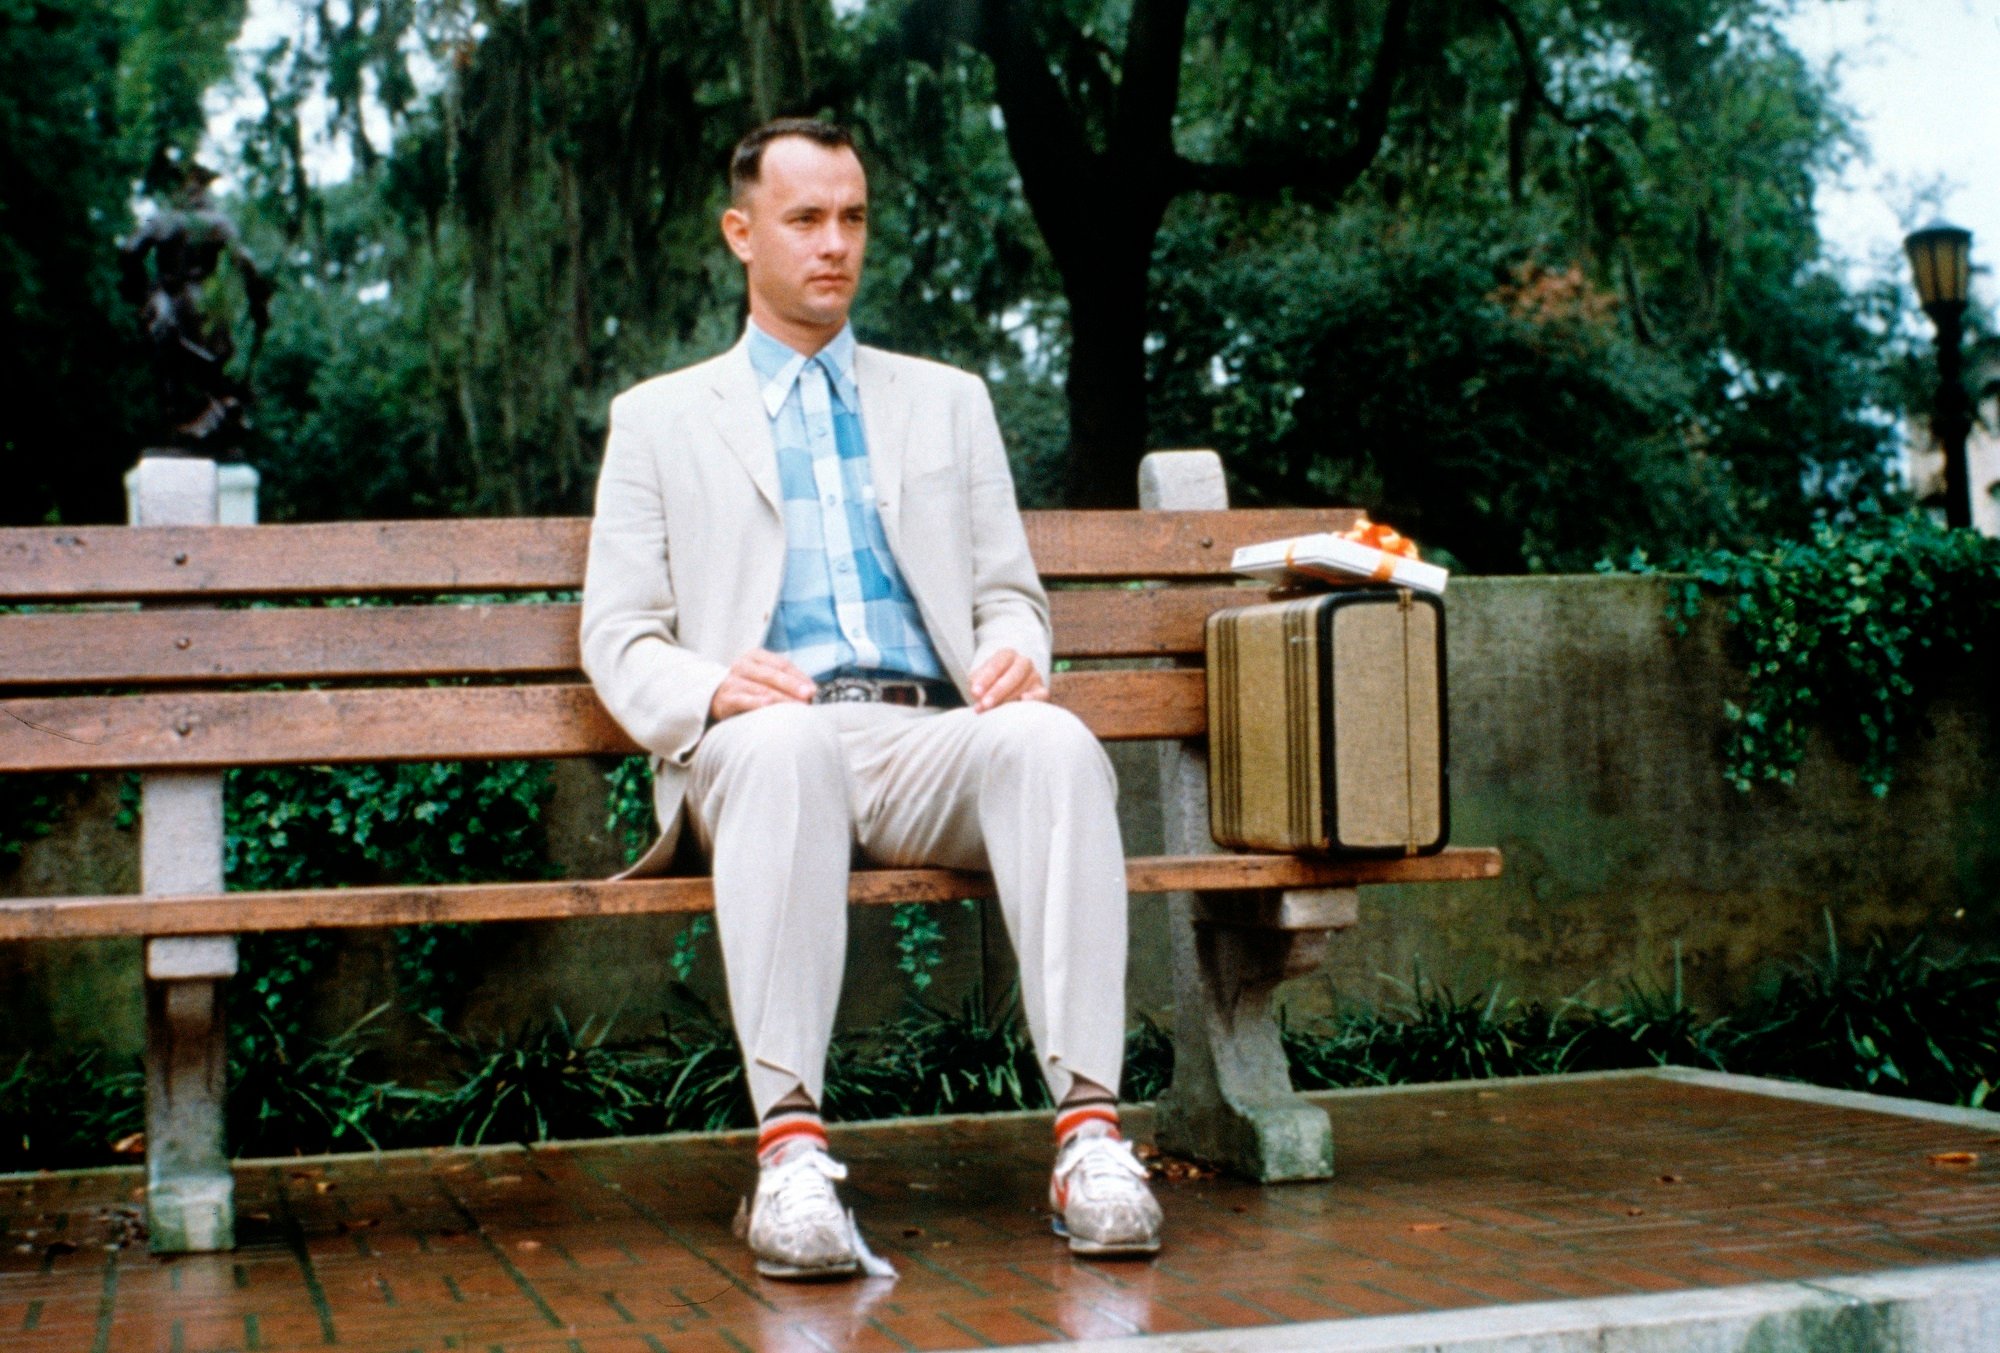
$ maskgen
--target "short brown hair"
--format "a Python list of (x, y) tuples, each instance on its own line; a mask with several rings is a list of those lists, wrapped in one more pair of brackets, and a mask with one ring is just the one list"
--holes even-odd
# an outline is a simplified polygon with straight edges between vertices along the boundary
[(847, 128), (818, 118), (787, 117), (770, 120), (752, 129), (739, 140), (732, 153), (729, 166), (729, 183), (732, 202), (740, 204), (747, 193), (759, 181), (764, 150), (772, 141), (787, 137), (801, 137), (828, 148), (855, 150), (854, 140)]

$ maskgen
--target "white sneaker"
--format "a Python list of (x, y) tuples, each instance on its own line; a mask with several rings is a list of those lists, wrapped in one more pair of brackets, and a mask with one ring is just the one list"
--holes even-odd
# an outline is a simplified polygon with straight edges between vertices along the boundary
[(1059, 1153), (1051, 1179), (1050, 1197), (1056, 1233), (1067, 1236), (1071, 1252), (1083, 1255), (1149, 1255), (1159, 1251), (1162, 1214), (1146, 1183), (1147, 1171), (1126, 1141), (1107, 1135), (1073, 1137)]
[(855, 1274), (860, 1266), (850, 1214), (841, 1206), (832, 1183), (846, 1177), (846, 1168), (816, 1146), (793, 1147), (778, 1163), (761, 1168), (747, 1226), (747, 1238), (760, 1275), (784, 1279), (815, 1279), (845, 1277)]

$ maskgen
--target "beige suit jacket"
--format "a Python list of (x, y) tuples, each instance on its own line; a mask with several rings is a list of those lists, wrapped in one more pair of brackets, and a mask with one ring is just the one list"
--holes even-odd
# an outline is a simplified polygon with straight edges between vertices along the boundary
[[(786, 551), (773, 433), (745, 341), (716, 358), (642, 383), (614, 399), (590, 538), (581, 621), (582, 665), (611, 716), (652, 756), (660, 837), (628, 874), (664, 871), (679, 833), (687, 767), (704, 732), (712, 696), (733, 660), (763, 644), (778, 599)], [(1009, 647), (1029, 658), (1046, 680), (1051, 645), (1046, 597), (1028, 551), (1002, 442), (984, 381), (951, 367), (863, 346), (857, 349), (855, 371), (880, 520), (946, 673), (969, 700), (969, 674), (994, 652)]]

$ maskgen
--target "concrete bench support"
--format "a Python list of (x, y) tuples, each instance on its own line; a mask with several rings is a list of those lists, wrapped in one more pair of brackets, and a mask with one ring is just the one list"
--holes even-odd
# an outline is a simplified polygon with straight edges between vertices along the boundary
[[(1276, 1181), (1330, 1177), (1333, 1157), (1331, 1125), (1325, 1112), (1294, 1092), (1270, 1004), (1271, 991), (1285, 978), (1313, 970), (1324, 956), (1328, 932), (1353, 924), (1358, 912), (1353, 888), (1302, 892), (1184, 893), (1169, 894), (1175, 1000), (1175, 1061), (1172, 1082), (1157, 1104), (1156, 1137), (1162, 1150), (1214, 1162), (1255, 1180)], [(1163, 746), (1159, 754), (1165, 849), (1176, 856), (1215, 852), (1208, 825), (1206, 742), (1192, 740)], [(1220, 459), (1211, 452), (1170, 452), (1147, 455), (1139, 474), (1142, 510), (1208, 510), (1228, 508)]]
[[(233, 1183), (224, 1132), (227, 1039), (222, 1007), (223, 983), (237, 971), (237, 943), (231, 935), (146, 940), (147, 1208), (151, 1249), (162, 1254), (227, 1250), (234, 1246)], [(223, 885), (223, 776), (218, 773), (149, 772), (141, 777), (141, 886), (149, 897), (219, 893)], [(134, 526), (217, 525), (220, 516), (217, 465), (207, 460), (146, 457), (132, 475), (130, 499)]]

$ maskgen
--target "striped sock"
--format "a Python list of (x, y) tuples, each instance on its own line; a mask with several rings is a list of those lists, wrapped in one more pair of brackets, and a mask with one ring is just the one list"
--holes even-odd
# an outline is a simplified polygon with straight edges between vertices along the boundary
[(809, 1145), (825, 1151), (830, 1143), (820, 1114), (816, 1108), (779, 1109), (767, 1116), (760, 1126), (757, 1148), (757, 1157), (760, 1167), (778, 1164), (793, 1146)]
[(1116, 1102), (1108, 1097), (1094, 1098), (1065, 1102), (1058, 1112), (1053, 1126), (1058, 1152), (1077, 1136), (1108, 1136), (1114, 1139), (1119, 1138), (1119, 1116)]

